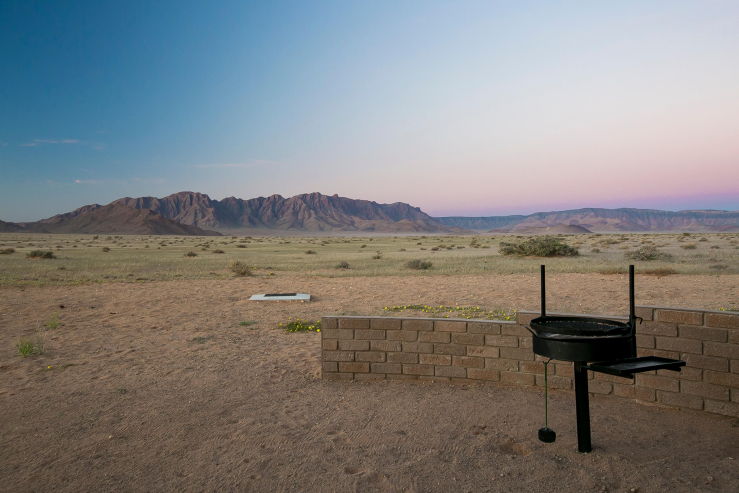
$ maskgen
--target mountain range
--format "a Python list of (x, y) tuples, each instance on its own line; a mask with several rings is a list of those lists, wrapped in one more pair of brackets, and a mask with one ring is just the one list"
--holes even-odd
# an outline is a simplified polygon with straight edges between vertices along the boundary
[(287, 198), (276, 195), (245, 200), (234, 197), (216, 200), (197, 192), (180, 192), (162, 198), (148, 197), (118, 199), (105, 206), (94, 204), (81, 207), (73, 211), (30, 223), (12, 223), (0, 221), (0, 232), (87, 233), (206, 235), (245, 232), (256, 234), (272, 232), (363, 233), (403, 234), (412, 233), (468, 234), (478, 232), (520, 234), (576, 234), (592, 232), (665, 232), (669, 231), (720, 232), (739, 231), (739, 212), (694, 210), (676, 212), (642, 209), (609, 209), (591, 208), (523, 215), (479, 217), (432, 217), (417, 208), (401, 202), (386, 204), (317, 193), (303, 194)]

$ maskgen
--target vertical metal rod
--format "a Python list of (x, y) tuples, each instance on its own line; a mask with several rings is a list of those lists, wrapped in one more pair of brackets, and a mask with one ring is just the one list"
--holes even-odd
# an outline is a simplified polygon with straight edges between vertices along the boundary
[(547, 368), (549, 361), (544, 362), (544, 363), (545, 397), (545, 428), (548, 428), (548, 395), (547, 372)]
[(629, 322), (631, 326), (632, 335), (631, 352), (631, 357), (637, 357), (636, 338), (636, 326), (635, 303), (635, 282), (634, 265), (629, 265), (629, 307), (630, 309)]
[(587, 369), (583, 368), (584, 363), (580, 362), (574, 362), (574, 377), (576, 400), (576, 414), (578, 441), (578, 450), (582, 453), (588, 453), (592, 451), (591, 440), (591, 434), (589, 408), (588, 380), (587, 375)]
[(545, 282), (545, 265), (541, 265), (540, 273), (541, 283), (541, 315), (542, 317), (546, 316), (546, 305)]

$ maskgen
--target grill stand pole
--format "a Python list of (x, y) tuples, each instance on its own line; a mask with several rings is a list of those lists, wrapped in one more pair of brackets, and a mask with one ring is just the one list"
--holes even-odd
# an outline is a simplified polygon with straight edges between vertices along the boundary
[(582, 453), (588, 453), (592, 451), (591, 438), (590, 416), (589, 409), (588, 377), (587, 373), (586, 364), (581, 362), (574, 362), (574, 378), (576, 405), (576, 414), (578, 441), (578, 450)]

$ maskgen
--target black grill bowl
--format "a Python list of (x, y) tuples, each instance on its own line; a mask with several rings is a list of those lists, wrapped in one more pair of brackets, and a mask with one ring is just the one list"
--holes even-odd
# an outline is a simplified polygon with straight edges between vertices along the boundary
[(530, 323), (531, 330), (533, 334), (533, 352), (538, 355), (562, 361), (593, 362), (622, 359), (635, 356), (633, 352), (632, 328), (630, 324), (611, 320), (583, 317), (569, 317), (546, 316), (533, 319)]
[(542, 316), (534, 319), (530, 322), (531, 327), (534, 331), (539, 332), (539, 337), (556, 337), (556, 335), (581, 336), (608, 336), (629, 335), (631, 332), (631, 324), (611, 320), (588, 317), (564, 316)]

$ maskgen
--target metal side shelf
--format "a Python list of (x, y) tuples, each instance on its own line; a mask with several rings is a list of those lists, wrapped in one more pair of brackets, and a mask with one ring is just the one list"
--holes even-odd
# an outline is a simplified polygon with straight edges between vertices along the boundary
[(685, 361), (652, 356), (646, 356), (644, 357), (630, 358), (606, 362), (591, 363), (584, 368), (596, 372), (604, 373), (627, 378), (633, 378), (634, 374), (654, 370), (665, 369), (675, 371), (681, 371), (681, 367), (686, 365)]

